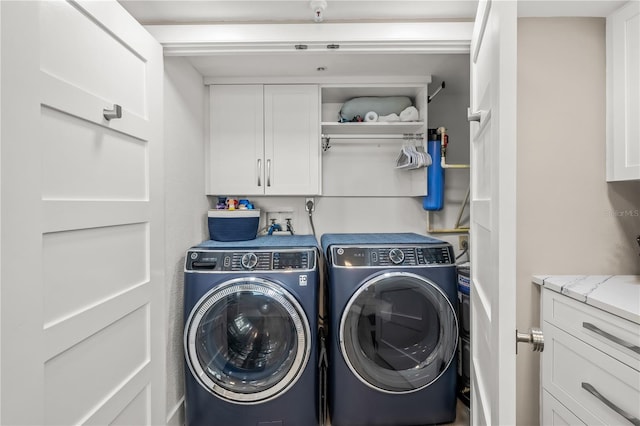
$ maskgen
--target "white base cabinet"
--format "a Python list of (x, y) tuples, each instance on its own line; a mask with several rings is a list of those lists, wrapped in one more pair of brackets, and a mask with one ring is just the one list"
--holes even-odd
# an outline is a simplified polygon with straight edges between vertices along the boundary
[(543, 327), (545, 339), (545, 349), (542, 355), (542, 424), (636, 425), (640, 423), (640, 354), (636, 353), (640, 332), (640, 325), (580, 302), (548, 289), (544, 288), (542, 305)]
[(254, 196), (259, 195), (317, 195), (321, 193), (320, 180), (320, 138), (319, 89), (317, 85), (211, 85), (210, 90), (210, 131), (207, 194), (212, 195)]
[(542, 394), (542, 404), (544, 408), (542, 418), (541, 425), (550, 426), (560, 426), (577, 425), (582, 426), (586, 424), (581, 420), (556, 399), (547, 391), (543, 389)]

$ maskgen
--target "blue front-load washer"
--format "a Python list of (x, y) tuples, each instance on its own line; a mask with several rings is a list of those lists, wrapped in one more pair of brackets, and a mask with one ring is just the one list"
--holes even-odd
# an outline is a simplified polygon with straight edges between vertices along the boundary
[(268, 236), (241, 242), (225, 242), (209, 241), (187, 250), (185, 266), (184, 301), (185, 327), (184, 331), (186, 424), (190, 426), (210, 425), (233, 426), (281, 426), (318, 424), (318, 371), (317, 348), (318, 286), (318, 245), (314, 236)]
[(416, 234), (324, 234), (321, 240), (328, 267), (327, 291), (329, 316), (328, 365), (328, 395), (329, 415), (333, 426), (422, 425), (454, 422), (456, 414), (456, 397), (458, 324), (456, 312), (457, 288), (455, 259), (451, 245), (442, 241)]

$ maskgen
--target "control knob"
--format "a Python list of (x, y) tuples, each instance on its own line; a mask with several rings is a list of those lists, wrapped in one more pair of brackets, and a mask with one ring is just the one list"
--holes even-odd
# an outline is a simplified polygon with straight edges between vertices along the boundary
[(397, 248), (396, 248), (389, 250), (389, 257), (390, 261), (394, 264), (401, 264), (404, 260), (404, 254), (402, 250)]
[(247, 253), (242, 256), (241, 261), (242, 267), (245, 269), (252, 269), (257, 265), (258, 259), (255, 253)]

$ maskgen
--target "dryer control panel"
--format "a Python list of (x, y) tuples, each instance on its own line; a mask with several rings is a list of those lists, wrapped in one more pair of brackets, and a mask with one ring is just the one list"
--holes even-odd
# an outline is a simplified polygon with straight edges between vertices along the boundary
[(345, 267), (386, 267), (429, 266), (450, 265), (455, 263), (455, 260), (452, 246), (445, 244), (427, 245), (415, 246), (411, 245), (385, 246), (331, 246), (331, 261), (334, 266)]
[(272, 251), (268, 250), (253, 250), (233, 251), (198, 249), (192, 249), (187, 252), (185, 264), (185, 271), (213, 272), (234, 272), (269, 271), (280, 272), (284, 270), (313, 270), (316, 266), (316, 254), (314, 249), (281, 249)]

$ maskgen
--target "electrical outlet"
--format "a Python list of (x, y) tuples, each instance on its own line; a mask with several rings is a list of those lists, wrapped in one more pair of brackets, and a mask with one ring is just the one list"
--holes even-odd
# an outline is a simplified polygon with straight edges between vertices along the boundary
[(468, 245), (468, 235), (460, 235), (459, 238), (459, 250), (465, 250), (469, 248)]
[(315, 201), (313, 197), (309, 197), (305, 199), (305, 211), (308, 212), (314, 212), (315, 210)]

